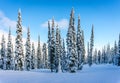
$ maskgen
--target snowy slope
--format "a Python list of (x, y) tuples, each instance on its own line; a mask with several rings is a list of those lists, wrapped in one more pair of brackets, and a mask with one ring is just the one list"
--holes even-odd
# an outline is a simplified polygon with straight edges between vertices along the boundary
[(50, 71), (48, 70), (40, 70), (24, 71), (13, 71), (5, 70), (7, 71), (0, 70), (0, 83), (120, 83), (120, 67), (118, 67), (111, 65), (93, 65), (92, 67), (84, 66), (83, 70), (78, 72), (79, 73), (50, 73)]

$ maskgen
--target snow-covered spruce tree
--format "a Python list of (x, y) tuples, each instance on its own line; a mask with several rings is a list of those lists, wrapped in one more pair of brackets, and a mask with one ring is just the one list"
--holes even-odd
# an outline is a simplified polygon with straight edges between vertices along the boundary
[(83, 48), (82, 55), (82, 60), (84, 66), (85, 60), (85, 50), (84, 37), (84, 31), (82, 29), (82, 50)]
[(30, 35), (30, 31), (28, 26), (28, 28), (27, 37), (25, 47), (26, 45), (26, 49), (25, 60), (25, 69), (29, 71), (30, 70), (31, 58), (31, 48)]
[(1, 63), (1, 69), (4, 69), (5, 71), (6, 67), (6, 59), (7, 61), (6, 56), (6, 47), (5, 42), (6, 44), (5, 40), (4, 35), (2, 35), (1, 48), (1, 61), (2, 65)]
[(34, 43), (32, 43), (32, 47), (31, 58), (31, 67), (30, 65), (31, 69), (35, 69), (35, 52)]
[(93, 56), (93, 63), (96, 64), (97, 64), (98, 60), (97, 62), (98, 59), (96, 58), (98, 58), (97, 55), (97, 49), (95, 49)]
[(46, 44), (44, 42), (42, 50), (43, 54), (42, 53), (43, 57), (42, 59), (43, 65), (44, 70), (46, 68), (48, 68), (48, 61), (47, 63), (48, 59), (47, 54)]
[(61, 72), (63, 71), (61, 71), (62, 69), (61, 64), (62, 60), (61, 62), (62, 58), (62, 55), (63, 57), (62, 52), (62, 44), (61, 33), (59, 29), (59, 54), (60, 52), (59, 56), (58, 60), (59, 58), (59, 64), (58, 71)]
[(110, 52), (112, 59), (112, 64), (115, 65), (114, 62), (114, 48), (113, 46), (110, 50)]
[(76, 33), (74, 23), (74, 19), (75, 21), (74, 16), (74, 9), (72, 9), (70, 16), (69, 26), (67, 34), (67, 41), (66, 39), (67, 43), (67, 49), (68, 63), (68, 68), (70, 73), (72, 73), (76, 72), (78, 65), (77, 51), (76, 44)]
[(54, 17), (52, 20), (52, 28), (51, 35), (51, 39), (50, 52), (50, 66), (51, 72), (54, 72), (55, 70), (55, 43), (54, 30)]
[(89, 61), (90, 57), (90, 52), (89, 45), (89, 41), (87, 44), (87, 64), (89, 64), (89, 63), (90, 59)]
[(107, 60), (108, 60), (106, 48), (105, 47), (103, 52), (104, 56), (104, 63), (107, 64)]
[(37, 54), (37, 69), (43, 68), (42, 67), (42, 62), (41, 53), (40, 40), (40, 36), (38, 36), (38, 41)]
[(112, 62), (112, 57), (111, 53), (110, 44), (108, 44), (107, 47), (106, 54), (106, 58), (105, 62), (111, 64)]
[(48, 20), (48, 42), (47, 40), (48, 46), (48, 68), (50, 68), (50, 63), (51, 51), (51, 31), (50, 26), (50, 22)]
[(83, 41), (82, 34), (80, 28), (81, 27), (80, 24), (80, 16), (78, 16), (78, 20), (77, 33), (77, 39), (76, 44), (77, 48), (78, 62), (78, 70), (81, 70), (83, 65)]
[(15, 57), (14, 53), (13, 44), (12, 45), (12, 61), (11, 66), (11, 70), (14, 70), (15, 68)]
[(120, 66), (120, 35), (119, 33), (119, 37), (118, 46), (118, 54), (117, 61), (117, 65)]
[(61, 61), (61, 68), (62, 72), (66, 72), (68, 67), (67, 60), (68, 59), (66, 54), (65, 47), (64, 38), (63, 41), (61, 52), (61, 59), (60, 57)]
[(105, 63), (104, 58), (105, 60), (105, 55), (104, 57), (105, 53), (104, 49), (102, 49), (101, 58), (101, 64)]
[(56, 31), (56, 36), (55, 49), (55, 72), (58, 72), (59, 68), (59, 62), (60, 54), (60, 50), (59, 37), (59, 30), (57, 26)]
[(103, 64), (107, 62), (105, 62), (106, 56), (106, 50), (105, 45), (103, 49), (102, 49), (101, 62)]
[(92, 64), (92, 60), (93, 52), (94, 40), (94, 26), (92, 25), (91, 35), (90, 42), (90, 53), (89, 57), (90, 55), (89, 60), (89, 66), (93, 65)]
[(101, 51), (99, 49), (98, 54), (98, 59), (97, 57), (98, 63), (96, 64), (100, 64), (101, 62)]
[(117, 51), (118, 51), (116, 42), (116, 40), (114, 44), (114, 48), (113, 59), (113, 64), (116, 65), (117, 65)]
[(23, 51), (23, 47), (22, 34), (22, 25), (21, 21), (22, 23), (21, 16), (21, 12), (19, 9), (18, 14), (18, 18), (17, 25), (17, 29), (16, 33), (17, 33), (16, 39), (15, 43), (16, 41), (15, 46), (15, 70), (23, 70), (23, 60), (24, 56)]
[(7, 58), (6, 65), (6, 69), (9, 70), (13, 69), (14, 65), (13, 67), (13, 45), (12, 44), (11, 31), (9, 27), (8, 41), (7, 46)]

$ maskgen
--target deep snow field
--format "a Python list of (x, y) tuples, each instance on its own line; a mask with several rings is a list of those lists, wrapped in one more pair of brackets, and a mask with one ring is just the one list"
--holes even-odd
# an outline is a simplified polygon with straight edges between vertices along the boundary
[(20, 71), (4, 70), (0, 70), (0, 83), (120, 83), (120, 67), (115, 66), (107, 64), (108, 65), (92, 65), (92, 67), (90, 67), (87, 65), (84, 66), (82, 71), (78, 71), (77, 73), (64, 73), (58, 72), (60, 73), (51, 73), (50, 70), (40, 69), (42, 70), (38, 70), (34, 69), (36, 70), (26, 71)]

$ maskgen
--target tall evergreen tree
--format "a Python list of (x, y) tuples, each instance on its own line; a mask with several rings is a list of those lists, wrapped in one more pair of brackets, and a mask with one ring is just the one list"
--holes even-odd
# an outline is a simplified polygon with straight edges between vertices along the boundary
[(67, 59), (68, 58), (66, 54), (65, 47), (64, 38), (63, 41), (61, 52), (61, 68), (62, 72), (68, 71), (67, 70), (68, 66)]
[(110, 44), (108, 44), (107, 47), (106, 54), (106, 58), (105, 62), (108, 63), (112, 63), (112, 57), (111, 53)]
[(56, 31), (56, 36), (55, 49), (55, 71), (58, 72), (59, 68), (59, 64), (60, 52), (60, 48), (59, 35), (59, 30), (57, 26)]
[(93, 65), (92, 64), (92, 60), (93, 52), (94, 40), (94, 26), (92, 25), (91, 35), (90, 42), (90, 60), (89, 58), (90, 62), (89, 60), (89, 66)]
[(51, 39), (50, 52), (50, 66), (51, 72), (54, 72), (55, 70), (55, 43), (54, 30), (54, 17), (52, 20), (52, 26)]
[(119, 37), (118, 46), (118, 54), (117, 61), (117, 65), (120, 66), (120, 35), (119, 33)]
[(89, 65), (90, 57), (90, 51), (89, 46), (90, 48), (89, 43), (88, 41), (87, 48), (87, 62)]
[(27, 38), (26, 43), (26, 49), (25, 62), (25, 66), (26, 70), (30, 71), (28, 70), (30, 70), (31, 58), (31, 48), (30, 35), (30, 31), (28, 26)]
[(105, 45), (103, 49), (102, 49), (101, 62), (102, 64), (106, 63), (105, 58), (106, 60), (106, 50)]
[(69, 59), (68, 64), (69, 68), (69, 72), (74, 73), (72, 72), (76, 72), (78, 64), (77, 52), (75, 51), (77, 51), (76, 46), (76, 33), (74, 23), (75, 19), (74, 18), (74, 9), (72, 9), (70, 16), (69, 26), (67, 34), (67, 51), (68, 61)]
[(42, 60), (43, 64), (43, 68), (48, 68), (48, 60), (47, 53), (46, 44), (44, 42), (42, 50), (43, 54), (43, 60), (42, 58), (43, 62)]
[(93, 57), (93, 63), (97, 64), (98, 61), (97, 60), (98, 56), (97, 58), (97, 49), (95, 49)]
[(115, 65), (114, 62), (114, 48), (113, 46), (110, 50), (110, 54), (112, 59), (111, 64)]
[(34, 43), (32, 43), (32, 47), (31, 58), (31, 69), (35, 69), (35, 52)]
[(37, 67), (38, 69), (42, 68), (42, 62), (41, 53), (40, 40), (40, 36), (38, 36), (38, 41), (37, 54)]
[(78, 62), (78, 70), (81, 70), (83, 65), (83, 40), (81, 31), (80, 26), (81, 28), (80, 23), (80, 16), (78, 16), (78, 20), (77, 33), (77, 43), (76, 41), (77, 48)]
[(51, 64), (50, 62), (51, 52), (51, 31), (50, 26), (50, 22), (48, 20), (48, 42), (47, 40), (48, 46), (48, 67), (49, 69), (51, 67), (50, 63)]
[(6, 44), (5, 39), (3, 34), (2, 36), (1, 49), (1, 60), (2, 64), (1, 65), (1, 69), (6, 69), (6, 47), (5, 42)]
[(83, 48), (82, 55), (82, 61), (84, 65), (85, 62), (85, 50), (84, 37), (84, 31), (82, 29), (82, 50)]
[(116, 40), (114, 44), (114, 49), (113, 60), (113, 64), (116, 65), (117, 65), (117, 47)]
[(98, 59), (97, 57), (98, 61), (98, 64), (102, 63), (101, 62), (101, 51), (99, 49), (98, 54)]
[(17, 25), (17, 29), (16, 33), (17, 33), (16, 39), (15, 50), (15, 70), (23, 70), (23, 60), (24, 56), (23, 51), (23, 47), (22, 34), (22, 23), (21, 16), (21, 12), (19, 9), (18, 14), (18, 18)]
[(7, 46), (7, 56), (6, 69), (10, 69), (8, 70), (13, 69), (13, 45), (12, 44), (11, 31), (9, 27), (8, 41)]
[(58, 60), (59, 58), (59, 66), (58, 71), (61, 72), (63, 71), (61, 71), (62, 69), (61, 65), (62, 59), (62, 55), (63, 57), (62, 50), (63, 50), (62, 45), (61, 33), (59, 29), (59, 54), (60, 52), (59, 56)]
[(106, 48), (104, 46), (104, 52), (103, 50), (104, 58), (104, 63), (107, 64), (108, 60)]

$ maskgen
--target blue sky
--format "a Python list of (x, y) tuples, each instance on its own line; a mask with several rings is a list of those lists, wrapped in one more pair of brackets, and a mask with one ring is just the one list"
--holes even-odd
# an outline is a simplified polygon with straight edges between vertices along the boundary
[[(15, 23), (17, 20), (18, 9), (20, 8), (22, 13), (22, 25), (23, 25), (25, 29), (23, 34), (25, 39), (26, 37), (26, 29), (29, 25), (31, 32), (31, 39), (37, 41), (38, 34), (40, 35), (42, 43), (47, 41), (47, 31), (46, 22), (51, 19), (52, 19), (53, 15), (57, 24), (58, 23), (60, 27), (62, 35), (62, 38), (66, 38), (66, 36), (70, 14), (70, 12), (72, 8), (73, 7), (75, 11), (75, 24), (77, 25), (77, 18), (80, 13), (81, 22), (81, 26), (84, 31), (85, 35), (85, 45), (87, 45), (87, 43), (90, 39), (92, 23), (94, 25), (95, 43), (95, 48), (101, 49), (103, 46), (109, 43), (112, 45), (113, 45), (114, 41), (117, 40), (118, 40), (118, 36), (120, 32), (120, 0), (0, 0), (0, 30), (4, 32), (3, 33), (7, 32), (9, 27), (7, 26), (11, 26), (12, 32), (12, 33), (14, 36), (16, 35), (15, 30)], [(1, 20), (6, 19), (3, 21)], [(5, 22), (7, 23), (2, 23)]]

